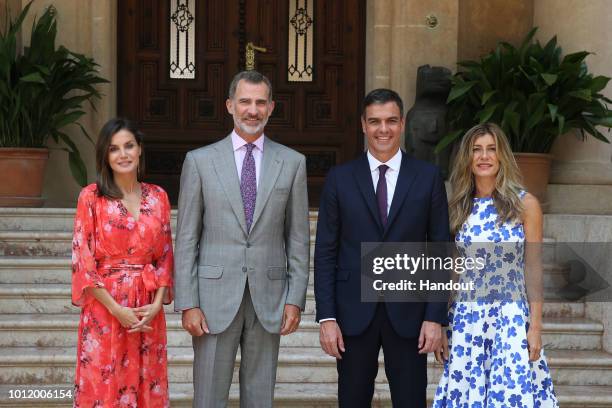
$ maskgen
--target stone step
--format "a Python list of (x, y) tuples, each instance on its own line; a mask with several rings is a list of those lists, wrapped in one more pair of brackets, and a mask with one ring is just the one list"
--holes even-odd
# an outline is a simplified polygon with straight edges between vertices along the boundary
[(67, 231), (0, 231), (0, 256), (45, 257), (64, 257), (71, 256), (71, 247), (72, 233)]
[[(75, 213), (75, 208), (5, 208), (0, 208), (0, 231), (67, 231), (72, 232)], [(311, 231), (315, 232), (318, 210), (312, 210), (308, 213), (311, 226)], [(177, 209), (171, 211), (171, 225), (173, 231), (176, 226)]]
[[(78, 313), (78, 309), (71, 304), (71, 285), (66, 283), (57, 284), (19, 283), (20, 284), (0, 283), (0, 313), (40, 313), (44, 314), (65, 313)], [(544, 315), (554, 317), (573, 317), (584, 316), (584, 302), (572, 304), (552, 297), (544, 303)], [(307, 291), (305, 314), (315, 314), (314, 288), (311, 284)], [(173, 310), (171, 305), (165, 307), (169, 313)]]
[[(13, 314), (19, 313), (42, 314), (73, 313), (79, 313), (79, 308), (71, 304), (71, 286), (67, 284), (12, 284), (0, 283), (0, 313)], [(307, 304), (305, 310), (305, 314), (310, 314), (314, 313), (314, 290), (311, 285), (307, 292)], [(172, 305), (164, 305), (166, 312), (171, 313), (174, 311)]]
[(564, 215), (575, 214), (580, 215), (584, 214), (604, 216), (612, 215), (612, 204), (609, 199), (612, 193), (612, 186), (608, 185), (598, 185), (564, 184), (549, 184), (547, 188), (547, 197), (550, 204), (547, 209), (547, 213)]
[[(2, 283), (21, 284), (70, 284), (72, 279), (71, 264), (71, 259), (68, 257), (22, 257), (2, 256), (0, 259), (0, 275)], [(310, 268), (309, 275), (309, 284), (313, 284), (314, 275), (313, 268)]]
[[(47, 256), (58, 257), (68, 257), (71, 255), (72, 231), (53, 231), (7, 230), (0, 230), (0, 255), (12, 257), (16, 257), (23, 256), (27, 257), (36, 256), (43, 257)], [(555, 250), (553, 238), (545, 238), (543, 249), (543, 261), (546, 263), (554, 263)], [(314, 232), (311, 230), (310, 241), (312, 254), (314, 250), (315, 238)], [(175, 237), (173, 230), (173, 241)]]
[[(0, 231), (0, 256), (5, 257), (71, 257), (72, 245), (72, 232), (66, 231)], [(314, 245), (315, 237), (311, 235), (310, 257), (311, 265), (314, 255)], [(173, 241), (175, 236), (173, 235)]]
[[(74, 347), (77, 343), (77, 332), (79, 317), (75, 314), (2, 314), (0, 318), (0, 332), (4, 332), (0, 339), (0, 347)], [(603, 324), (583, 318), (545, 318), (543, 325), (543, 343), (546, 349), (581, 350), (597, 350), (601, 348)], [(303, 315), (300, 328), (295, 334), (281, 337), (281, 347), (319, 347), (319, 327), (312, 314)], [(169, 346), (191, 346), (191, 337), (181, 327), (180, 315), (176, 313), (167, 314), (167, 333)]]
[(71, 259), (68, 257), (22, 257), (0, 256), (0, 274), (2, 283), (13, 284), (29, 283), (32, 284), (57, 284), (55, 283), (68, 284), (71, 282)]
[[(76, 348), (48, 348), (9, 347), (0, 349), (0, 384), (13, 384), (17, 385), (69, 383), (73, 380), (76, 354)], [(601, 351), (549, 350), (545, 350), (554, 384), (561, 385), (599, 385), (612, 386), (612, 355)], [(336, 360), (324, 354), (320, 348), (305, 347), (303, 348), (282, 348), (279, 354), (277, 377), (278, 383), (334, 383), (337, 379)], [(192, 373), (193, 351), (191, 347), (172, 347), (168, 348), (169, 374), (170, 382), (187, 383), (192, 382)], [(442, 375), (442, 366), (435, 362), (432, 353), (428, 357), (428, 378), (437, 380)], [(382, 353), (379, 359), (379, 368), (377, 382), (386, 382)], [(233, 382), (238, 382), (238, 366), (240, 359), (238, 354)]]
[(0, 231), (72, 231), (75, 212), (75, 208), (0, 208)]
[[(72, 276), (71, 269), (71, 260), (67, 257), (22, 257), (4, 256), (0, 258), (0, 274), (2, 283), (11, 284), (70, 284)], [(565, 269), (557, 265), (544, 265), (544, 286), (548, 293), (556, 293), (565, 283)], [(314, 283), (314, 270), (311, 259), (311, 266), (309, 272), (309, 285), (312, 287)]]
[[(54, 257), (61, 256), (70, 257), (72, 240), (72, 231), (52, 231), (9, 230), (5, 231), (0, 229), (0, 250), (0, 254), (8, 257), (31, 256), (49, 256), (48, 253), (52, 253)], [(557, 248), (554, 246), (555, 240), (551, 238), (544, 238), (543, 253), (543, 259), (544, 263), (555, 264), (556, 252)], [(310, 246), (311, 252), (311, 259), (314, 254), (314, 248), (316, 240), (315, 231), (313, 231), (311, 222)], [(18, 255), (23, 251), (26, 255)], [(173, 232), (173, 241), (176, 235)]]
[[(337, 399), (337, 383), (324, 384), (294, 383), (277, 383), (275, 390), (275, 397), (274, 406), (280, 408), (333, 408), (338, 406)], [(13, 394), (38, 390), (43, 390), (58, 394), (60, 390), (68, 391), (73, 389), (72, 383), (65, 384), (28, 386), (0, 385), (0, 408), (67, 408), (72, 407), (72, 400), (68, 398), (60, 399), (47, 398), (19, 400), (8, 398), (12, 389)], [(561, 386), (554, 387), (556, 392), (561, 408), (612, 408), (612, 387), (604, 386)], [(192, 408), (193, 384), (177, 383), (169, 383), (170, 399), (172, 408)], [(376, 384), (372, 408), (391, 408), (390, 392), (387, 384)], [(232, 384), (229, 395), (229, 407), (239, 407), (239, 389), (238, 384)], [(427, 388), (428, 407), (432, 402), (437, 385), (431, 383)]]
[(18, 313), (38, 313), (43, 314), (66, 313), (78, 313), (79, 309), (71, 304), (71, 292), (70, 285), (66, 284), (6, 284), (2, 283), (0, 286), (0, 311), (7, 314)]
[[(0, 338), (0, 347), (76, 347), (79, 316), (75, 314), (21, 315), (0, 315), (0, 332), (4, 332)], [(303, 315), (300, 329), (291, 335), (281, 337), (281, 347), (319, 347), (319, 326), (314, 321), (314, 315)], [(192, 343), (190, 335), (182, 329), (180, 315), (176, 313), (166, 314), (167, 324), (167, 340), (169, 346), (190, 347)], [(586, 336), (575, 346), (586, 347), (594, 346), (598, 341), (599, 333), (593, 330), (582, 332)]]

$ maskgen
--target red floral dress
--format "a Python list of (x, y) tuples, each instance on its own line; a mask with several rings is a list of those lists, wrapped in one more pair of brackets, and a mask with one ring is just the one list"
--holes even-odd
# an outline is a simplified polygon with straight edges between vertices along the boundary
[(80, 192), (75, 219), (72, 247), (72, 303), (81, 307), (78, 336), (74, 407), (85, 408), (136, 407), (143, 408), (169, 407), (167, 364), (166, 326), (163, 308), (149, 324), (154, 329), (150, 332), (128, 333), (103, 305), (84, 291), (90, 287), (104, 287), (119, 304), (128, 307), (140, 307), (151, 303), (158, 287), (167, 287), (164, 303), (172, 302), (173, 256), (170, 223), (170, 206), (166, 193), (158, 186), (142, 183), (142, 197), (138, 222), (120, 201), (98, 196), (95, 183), (86, 187)]

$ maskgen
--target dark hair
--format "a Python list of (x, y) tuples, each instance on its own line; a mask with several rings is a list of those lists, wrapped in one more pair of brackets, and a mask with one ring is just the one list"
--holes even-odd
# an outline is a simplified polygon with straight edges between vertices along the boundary
[(394, 102), (398, 107), (400, 111), (400, 117), (404, 117), (404, 109), (402, 100), (400, 96), (394, 91), (390, 89), (381, 88), (370, 91), (363, 100), (362, 114), (365, 118), (365, 112), (367, 107), (373, 104), (384, 104), (390, 102)]
[(267, 77), (259, 72), (254, 70), (250, 70), (246, 71), (242, 71), (236, 74), (232, 80), (229, 89), (229, 100), (234, 98), (237, 87), (240, 80), (244, 80), (249, 83), (256, 84), (264, 83), (267, 85), (269, 92), (268, 97), (268, 101), (272, 101), (272, 87), (271, 83)]
[[(97, 192), (98, 196), (103, 196), (113, 199), (119, 199), (123, 198), (123, 194), (115, 183), (113, 173), (108, 160), (109, 149), (113, 136), (121, 130), (126, 130), (133, 134), (137, 144), (143, 149), (143, 133), (137, 128), (136, 123), (124, 118), (114, 118), (106, 122), (99, 134), (96, 144), (96, 150)], [(141, 153), (138, 169), (138, 180), (140, 181), (142, 173), (144, 169), (144, 155)]]

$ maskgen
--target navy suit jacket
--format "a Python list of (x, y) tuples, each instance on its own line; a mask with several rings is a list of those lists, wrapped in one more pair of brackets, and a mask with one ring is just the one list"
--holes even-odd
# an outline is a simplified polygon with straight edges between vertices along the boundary
[[(377, 302), (361, 302), (360, 264), (362, 242), (407, 242), (450, 241), (447, 198), (443, 180), (437, 167), (429, 163), (417, 160), (403, 152), (401, 165), (385, 229), (380, 218), (368, 160), (365, 152), (359, 158), (331, 169), (328, 173), (321, 197), (317, 227), (314, 263), (316, 319), (336, 318), (343, 335), (358, 335), (365, 331), (374, 316)], [(423, 320), (447, 324), (447, 303), (408, 303), (388, 302), (385, 307), (394, 330), (403, 338), (418, 338)]]

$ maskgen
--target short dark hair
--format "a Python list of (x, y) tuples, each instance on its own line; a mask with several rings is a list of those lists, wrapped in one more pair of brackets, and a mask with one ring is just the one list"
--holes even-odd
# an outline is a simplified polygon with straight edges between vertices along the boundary
[(233, 99), (235, 95), (238, 84), (240, 80), (244, 80), (249, 83), (256, 84), (264, 83), (267, 85), (269, 92), (268, 97), (268, 101), (272, 101), (272, 87), (271, 83), (267, 77), (259, 72), (254, 70), (248, 70), (246, 71), (242, 71), (236, 74), (232, 80), (230, 84), (229, 91), (229, 99)]
[[(113, 172), (108, 159), (109, 148), (111, 144), (112, 138), (115, 134), (122, 130), (126, 130), (133, 134), (137, 144), (143, 149), (143, 134), (138, 128), (135, 122), (129, 120), (124, 118), (113, 118), (105, 123), (100, 132), (96, 144), (96, 156), (97, 192), (98, 196), (104, 196), (111, 199), (119, 199), (123, 198), (123, 194), (116, 184), (114, 180)], [(138, 175), (137, 175), (139, 182), (144, 169), (144, 154), (141, 154), (138, 167)]]
[(404, 117), (404, 109), (402, 100), (398, 93), (390, 89), (381, 88), (370, 91), (363, 100), (362, 114), (365, 118), (365, 112), (367, 107), (373, 104), (384, 104), (390, 102), (394, 102), (399, 107), (400, 113), (400, 117)]

